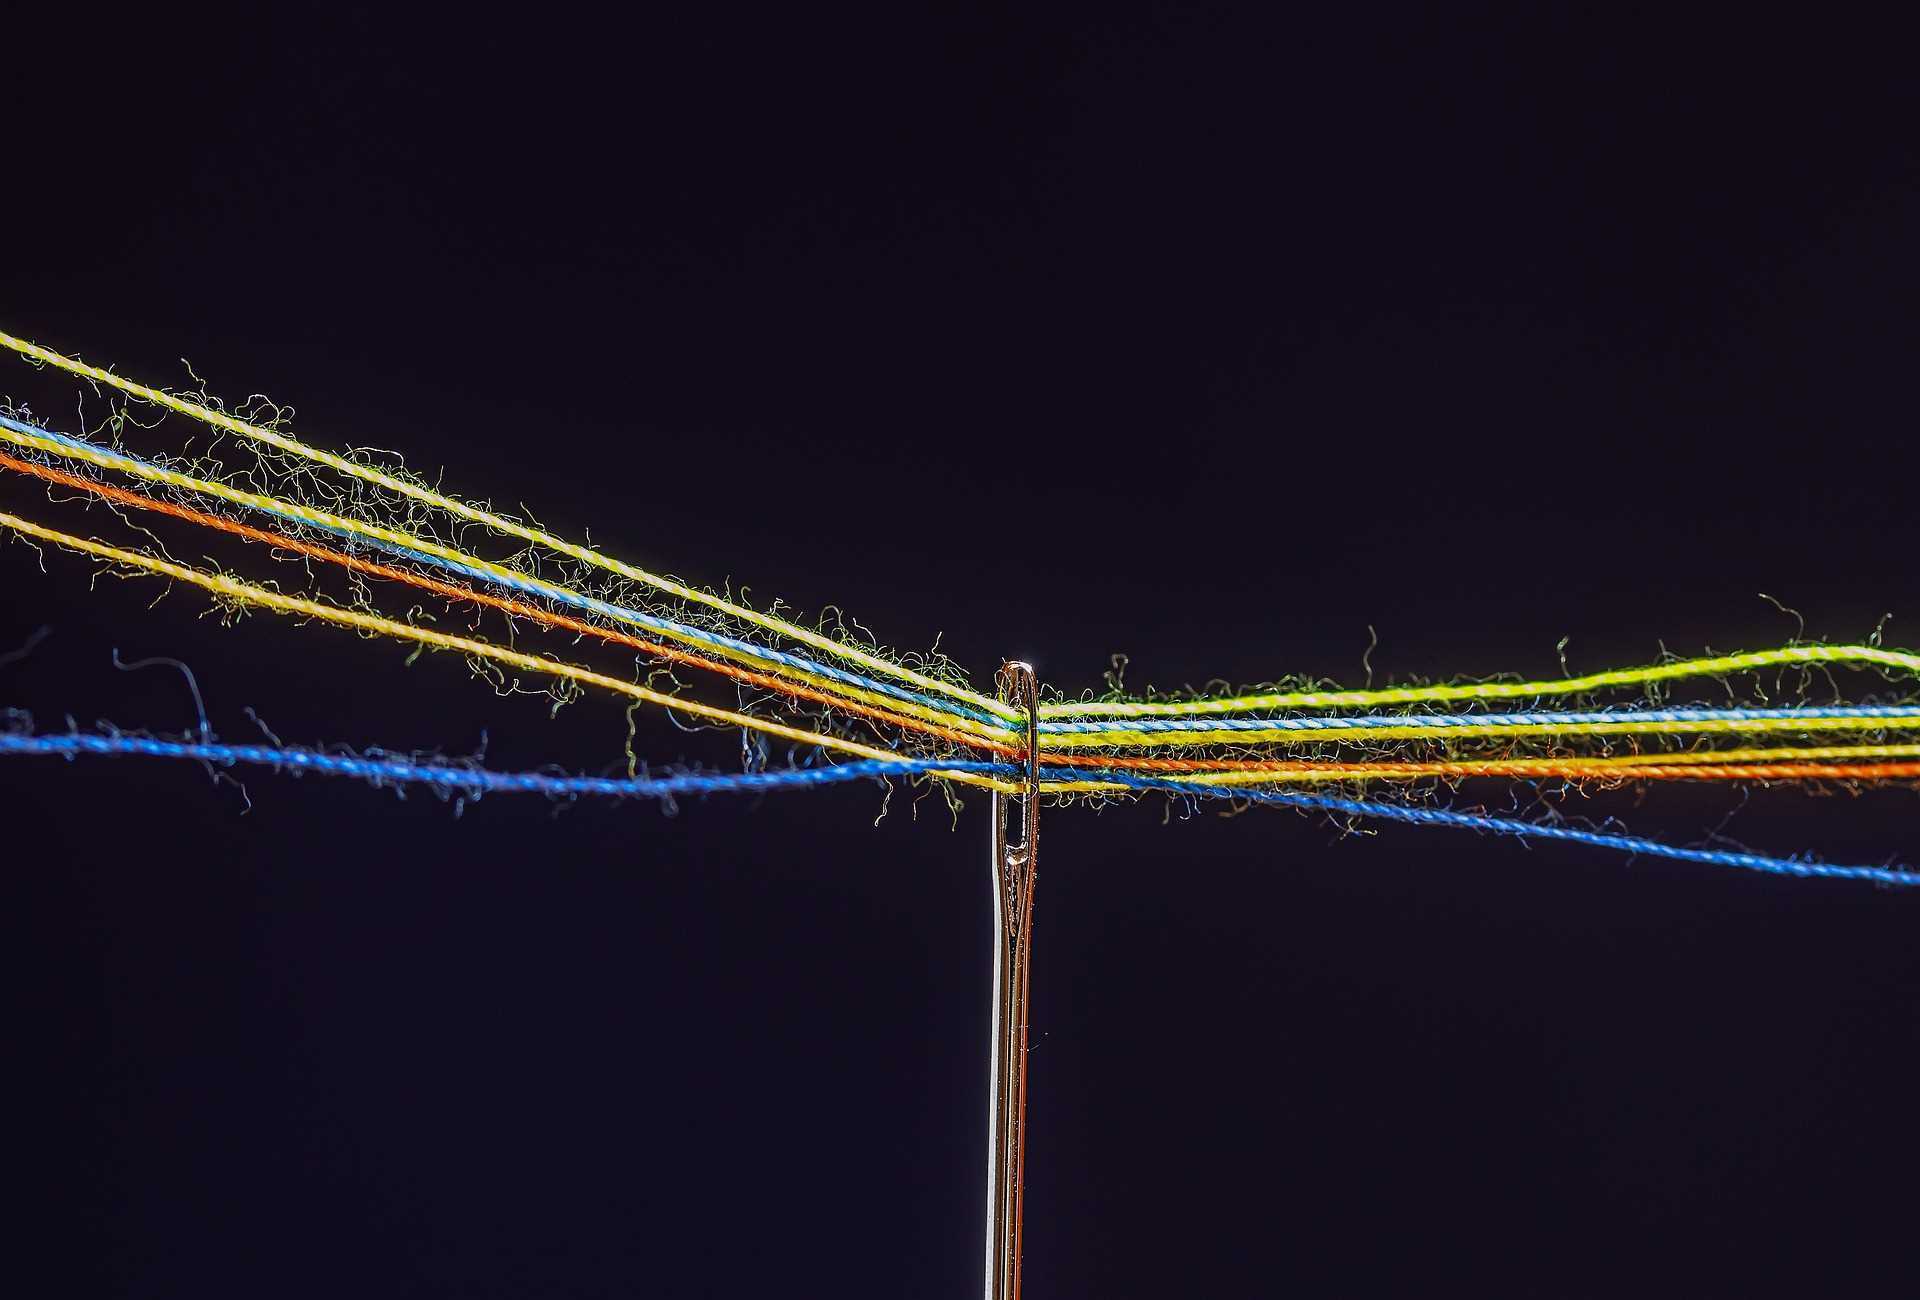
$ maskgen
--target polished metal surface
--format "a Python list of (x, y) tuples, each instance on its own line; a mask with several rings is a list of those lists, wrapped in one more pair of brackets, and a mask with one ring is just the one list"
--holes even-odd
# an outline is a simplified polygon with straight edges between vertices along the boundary
[[(1027, 1015), (1039, 805), (1039, 775), (1037, 751), (1037, 682), (1031, 665), (1011, 660), (998, 673), (1000, 699), (1026, 712), (1023, 794), (993, 794), (991, 879), (995, 922), (985, 1300), (1017, 1300), (1020, 1293), (1025, 1104), (1027, 1075), (1028, 1028)], [(1010, 823), (1018, 823), (1018, 840), (1009, 837)]]

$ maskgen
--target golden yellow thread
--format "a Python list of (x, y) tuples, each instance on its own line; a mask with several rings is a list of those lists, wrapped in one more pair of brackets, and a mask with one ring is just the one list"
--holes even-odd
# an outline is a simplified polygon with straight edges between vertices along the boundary
[[(534, 579), (481, 558), (405, 532), (366, 523), (318, 509), (191, 476), (159, 466), (124, 459), (109, 453), (0, 427), (0, 440), (72, 460), (81, 460), (109, 469), (250, 507), (292, 517), (320, 527), (398, 545), (472, 568), (514, 584)], [(776, 674), (804, 681), (820, 690), (981, 735), (1012, 738), (1012, 731), (932, 707), (866, 690), (781, 663), (635, 619), (622, 620), (721, 657), (754, 664)], [(579, 598), (580, 594), (557, 583), (537, 580), (548, 589)]]
[[(1823, 746), (1710, 750), (1600, 757), (1540, 758), (1475, 761), (1469, 764), (1408, 762), (1369, 763), (1365, 773), (1300, 770), (1280, 771), (1236, 770), (1178, 775), (1169, 779), (1197, 785), (1227, 786), (1418, 779), (1427, 776), (1510, 776), (1563, 775), (1630, 778), (1634, 767), (1651, 767), (1804, 762), (1811, 760), (1863, 760), (1920, 756), (1920, 744), (1896, 745)], [(1460, 772), (1460, 767), (1472, 767), (1472, 772)]]
[(1629, 754), (1582, 760), (1617, 767), (1678, 765), (1683, 764), (1740, 764), (1822, 760), (1851, 760), (1920, 757), (1920, 744), (1880, 744), (1874, 745), (1803, 746), (1799, 747), (1706, 749), (1666, 753), (1658, 752)]
[[(115, 562), (157, 573), (245, 603), (485, 658), (527, 671), (557, 676), (714, 721), (748, 728), (798, 743), (823, 747), (882, 761), (900, 760), (898, 753), (776, 723), (741, 713), (665, 694), (565, 662), (529, 655), (485, 642), (447, 634), (256, 587), (219, 574), (203, 572), (154, 557), (55, 530), (0, 511), (0, 524), (17, 532)], [(1013, 793), (1018, 785), (971, 773), (936, 771), (943, 778)]]
[(686, 600), (699, 603), (862, 666), (963, 701), (1010, 720), (1019, 716), (1004, 704), (973, 691), (927, 675), (778, 618), (730, 602), (560, 538), (359, 463), (305, 444), (297, 439), (145, 385), (0, 331), (0, 343), (21, 354), (251, 440), (259, 441), (516, 538), (533, 543)]
[(1176, 702), (1063, 702), (1041, 706), (1042, 717), (1138, 717), (1209, 715), (1279, 709), (1363, 708), (1390, 704), (1505, 699), (1571, 694), (1690, 677), (1735, 672), (1775, 666), (1820, 663), (1863, 663), (1920, 673), (1920, 655), (1866, 646), (1798, 646), (1595, 673), (1584, 676), (1516, 683), (1506, 682), (1323, 692), (1278, 693)]

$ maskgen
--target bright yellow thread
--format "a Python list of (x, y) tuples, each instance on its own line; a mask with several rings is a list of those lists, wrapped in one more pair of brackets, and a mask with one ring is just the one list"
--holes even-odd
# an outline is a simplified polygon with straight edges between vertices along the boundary
[(305, 444), (297, 439), (136, 382), (0, 331), (0, 343), (16, 352), (248, 439), (259, 441), (516, 538), (536, 544), (680, 598), (708, 606), (837, 657), (979, 707), (1005, 719), (1014, 720), (1016, 713), (1000, 702), (772, 616), (730, 602), (560, 538), (359, 463)]
[(1279, 693), (1176, 702), (1063, 702), (1040, 706), (1042, 717), (1137, 717), (1211, 715), (1279, 709), (1363, 708), (1393, 704), (1523, 698), (1581, 693), (1602, 689), (1785, 665), (1820, 663), (1868, 663), (1920, 674), (1920, 655), (1866, 646), (1801, 646), (1594, 673), (1578, 677), (1515, 683), (1502, 682), (1348, 691)]

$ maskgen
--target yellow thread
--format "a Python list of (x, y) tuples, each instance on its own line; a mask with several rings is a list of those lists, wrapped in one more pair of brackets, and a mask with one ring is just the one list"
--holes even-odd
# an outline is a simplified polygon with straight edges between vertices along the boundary
[[(366, 523), (310, 507), (204, 480), (159, 466), (123, 460), (106, 453), (0, 427), (0, 440), (139, 477), (258, 509), (288, 515), (314, 525), (403, 546), (514, 582), (529, 581), (527, 576), (484, 559), (405, 532)], [(941, 723), (949, 727), (978, 734), (1011, 738), (1011, 731), (932, 707), (901, 700), (813, 674), (804, 670), (633, 619), (621, 620), (736, 662), (748, 662), (772, 672), (806, 682), (823, 691)], [(561, 584), (537, 580), (552, 590), (574, 596), (580, 595)]]
[(1547, 736), (1566, 737), (1629, 734), (1726, 734), (1798, 731), (1920, 730), (1920, 717), (1896, 718), (1833, 717), (1814, 710), (1802, 717), (1743, 720), (1662, 721), (1504, 725), (1466, 724), (1439, 727), (1393, 726), (1346, 730), (1271, 730), (1182, 732), (1176, 733), (1121, 731), (1077, 734), (1042, 734), (1041, 749), (1148, 748), (1226, 743), (1246, 745), (1271, 743), (1289, 745), (1342, 743), (1355, 744), (1373, 740), (1422, 738), (1432, 740), (1493, 736)]
[[(798, 743), (823, 747), (882, 761), (899, 760), (899, 753), (763, 720), (742, 713), (668, 695), (568, 663), (529, 655), (477, 640), (446, 634), (255, 587), (219, 574), (208, 573), (55, 530), (0, 511), (0, 524), (22, 534), (183, 581), (232, 599), (286, 613), (317, 618), (340, 625), (486, 658), (528, 671), (552, 675), (618, 692), (636, 699), (722, 723), (749, 728)], [(941, 771), (933, 775), (1015, 794), (1018, 785), (971, 773)]]
[(1475, 761), (1469, 765), (1479, 770), (1468, 773), (1457, 771), (1459, 764), (1418, 762), (1370, 764), (1368, 773), (1297, 771), (1226, 771), (1178, 775), (1168, 778), (1190, 784), (1224, 786), (1416, 779), (1425, 776), (1529, 776), (1545, 772), (1556, 775), (1570, 771), (1628, 777), (1634, 767), (1659, 766), (1778, 763), (1824, 759), (1858, 760), (1920, 756), (1920, 745), (1824, 746), (1688, 751), (1682, 753), (1576, 758), (1545, 758)]
[(297, 439), (121, 377), (110, 372), (0, 331), (0, 343), (16, 352), (249, 439), (260, 441), (503, 533), (544, 547), (686, 600), (700, 603), (840, 658), (982, 708), (1006, 720), (1019, 716), (1000, 702), (767, 614), (743, 607), (534, 528), (529, 527), (362, 464), (310, 446)]
[(1349, 691), (1281, 693), (1178, 702), (1063, 702), (1041, 706), (1041, 717), (1137, 717), (1223, 714), (1284, 708), (1310, 709), (1378, 706), (1389, 704), (1519, 698), (1579, 693), (1607, 688), (1791, 664), (1826, 663), (1870, 663), (1920, 674), (1920, 655), (1866, 646), (1801, 646), (1603, 672), (1577, 677), (1516, 683), (1487, 683)]

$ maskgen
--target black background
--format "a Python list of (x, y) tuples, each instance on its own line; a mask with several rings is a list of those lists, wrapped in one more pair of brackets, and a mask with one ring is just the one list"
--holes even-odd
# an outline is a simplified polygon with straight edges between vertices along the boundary
[[(1309, 673), (1375, 677), (1556, 671), (1561, 637), (1574, 670), (1784, 642), (1803, 613), (1809, 635), (1915, 644), (1912, 420), (1920, 218), (1911, 69), (1896, 31), (1868, 24), (1466, 7), (1321, 18), (1030, 13), (1025, 6), (857, 16), (470, 11), (431, 21), (284, 8), (223, 22), (166, 13), (37, 29), (8, 16), (4, 327), (142, 378), (286, 400), (310, 441), (398, 448), (461, 494), (529, 505), (554, 530), (696, 581), (852, 611), (893, 645), (941, 644), (981, 680), (1016, 654), (1077, 692), (1126, 651), (1132, 688)], [(892, 804), (871, 787), (655, 807), (448, 806), (338, 783), (251, 776), (251, 804), (186, 764), (14, 760), (4, 767), (9, 1074), (21, 1089), (7, 1169), (31, 1203), (8, 1267), (58, 1278), (55, 1295), (969, 1295), (979, 1287), (987, 986), (984, 805)], [(1911, 1260), (1917, 898), (1394, 826), (1359, 838), (1283, 813), (1173, 820), (1151, 806), (1048, 815), (1039, 900), (1027, 1234), (1029, 1295), (1904, 1293)], [(177, 731), (194, 717), (177, 672), (113, 672), (110, 650), (189, 661), (223, 736), (251, 739), (250, 705), (284, 738), (472, 751), (484, 729), (495, 766), (613, 764), (626, 734), (619, 707), (493, 698), (459, 664), (261, 615), (223, 631), (196, 594), (87, 578), (87, 564), (4, 546), (0, 644), (55, 629), (29, 660), (0, 669), (0, 704)], [(1850, 799), (1758, 796), (1726, 829), (1758, 849), (1914, 862), (1911, 790)], [(1686, 786), (1572, 807), (1696, 843), (1739, 799)], [(737, 742), (641, 719), (642, 755), (729, 765)], [(70, 429), (72, 390), (10, 362), (0, 387)], [(6, 481), (4, 508), (45, 513), (38, 488)]]

